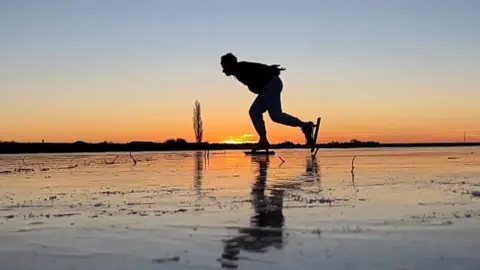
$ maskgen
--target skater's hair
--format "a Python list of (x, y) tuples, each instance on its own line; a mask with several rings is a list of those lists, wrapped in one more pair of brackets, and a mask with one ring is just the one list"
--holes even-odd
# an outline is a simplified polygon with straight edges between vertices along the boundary
[(224, 63), (237, 63), (237, 57), (230, 52), (226, 54), (221, 57), (221, 62)]

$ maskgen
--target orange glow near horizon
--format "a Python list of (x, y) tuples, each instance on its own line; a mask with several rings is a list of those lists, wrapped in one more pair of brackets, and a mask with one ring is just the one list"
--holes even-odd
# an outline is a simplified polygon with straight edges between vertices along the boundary
[[(109, 122), (81, 122), (75, 126), (50, 123), (38, 124), (33, 123), (29, 126), (9, 128), (0, 131), (0, 141), (37, 142), (72, 142), (76, 141), (95, 142), (101, 142), (106, 141), (123, 143), (133, 141), (146, 141), (161, 142), (173, 138), (182, 138), (191, 142), (195, 141), (193, 130), (189, 121), (185, 121), (156, 126), (152, 125), (146, 120), (130, 124), (122, 123), (113, 120)], [(445, 124), (440, 121), (436, 122), (404, 121), (391, 121), (391, 123), (375, 120), (371, 122), (339, 121), (337, 122), (322, 120), (318, 141), (320, 143), (327, 143), (331, 141), (343, 142), (357, 139), (362, 141), (395, 142), (463, 142), (465, 137), (466, 142), (480, 142), (480, 128), (475, 128), (473, 123), (469, 125), (452, 122)], [(228, 125), (227, 121), (219, 119), (217, 123), (210, 119), (204, 126), (204, 141), (214, 143), (256, 143), (258, 138), (249, 120), (245, 119), (236, 121), (234, 125)], [(288, 141), (296, 143), (304, 143), (305, 140), (301, 131), (297, 128), (288, 127), (273, 123), (266, 116), (267, 133), (269, 141), (273, 144)], [(172, 127), (167, 129), (165, 126)]]
[[(354, 138), (362, 141), (395, 142), (463, 142), (465, 133), (466, 142), (480, 141), (480, 107), (475, 103), (480, 95), (476, 92), (469, 98), (451, 93), (447, 94), (440, 92), (432, 97), (418, 89), (414, 99), (389, 93), (384, 96), (372, 95), (367, 99), (358, 93), (369, 91), (379, 92), (383, 89), (372, 85), (318, 85), (313, 82), (306, 84), (285, 78), (285, 91), (282, 95), (282, 104), (284, 111), (305, 120), (314, 121), (320, 115), (322, 119), (318, 143), (326, 143), (333, 141), (349, 141)], [(109, 141), (113, 142), (148, 141), (161, 142), (173, 138), (182, 138), (191, 142), (195, 141), (192, 123), (192, 113), (194, 101), (176, 93), (184, 90), (176, 85), (174, 94), (152, 92), (145, 96), (132, 95), (133, 87), (124, 90), (128, 98), (119, 93), (116, 99), (106, 93), (84, 94), (79, 98), (73, 93), (81, 92), (83, 85), (75, 86), (76, 92), (61, 92), (62, 101), (54, 103), (41, 102), (42, 96), (37, 99), (30, 99), (12, 95), (6, 105), (1, 107), (7, 117), (0, 117), (0, 140), (26, 142), (72, 142), (76, 141), (95, 142)], [(201, 104), (204, 133), (203, 141), (215, 143), (229, 141), (234, 143), (255, 142), (259, 140), (248, 115), (248, 108), (255, 97), (237, 82), (229, 80), (206, 86), (196, 91), (210, 91), (214, 94), (205, 95), (199, 100)], [(264, 116), (269, 141), (274, 144), (289, 141), (303, 144), (305, 140), (300, 129), (281, 125), (272, 121), (266, 112)], [(342, 99), (338, 96), (324, 96), (317, 88), (357, 94), (347, 99)], [(119, 83), (113, 81), (110, 88), (116, 88)], [(212, 90), (225, 88), (229, 91)], [(156, 83), (159, 89), (162, 83)]]
[[(387, 96), (383, 97), (372, 96), (366, 101), (357, 96), (342, 100), (337, 97), (322, 97), (322, 93), (314, 92), (315, 84), (308, 85), (285, 79), (286, 85), (282, 103), (285, 112), (292, 114), (303, 120), (315, 121), (317, 115), (322, 117), (318, 143), (337, 141), (343, 142), (357, 139), (362, 141), (395, 142), (463, 142), (465, 133), (466, 142), (480, 141), (480, 108), (476, 103), (476, 94), (470, 98), (452, 94), (438, 94), (435, 100), (420, 91), (416, 94), (417, 99)], [(7, 107), (1, 107), (7, 116), (0, 118), (0, 141), (37, 142), (73, 142), (77, 141), (94, 142), (110, 141), (115, 142), (146, 141), (161, 142), (173, 138), (182, 138), (190, 142), (195, 141), (192, 123), (192, 113), (194, 100), (186, 99), (181, 95), (161, 94), (169, 98), (168, 102), (163, 101), (159, 93), (158, 98), (146, 97), (133, 97), (127, 101), (123, 97), (116, 99), (98, 94), (98, 103), (88, 101), (97, 97), (86, 95), (80, 100), (73, 94), (65, 93), (62, 102), (47, 103), (11, 96)], [(230, 142), (234, 143), (257, 142), (258, 138), (248, 115), (248, 108), (255, 97), (243, 87), (234, 81), (198, 90), (233, 88), (224, 94), (206, 95), (199, 100), (201, 104), (204, 133), (204, 141), (213, 143)], [(288, 141), (303, 144), (305, 140), (300, 129), (281, 125), (272, 121), (266, 112), (264, 116), (269, 141), (273, 144)], [(323, 89), (337, 90), (333, 85), (319, 85)], [(295, 89), (302, 89), (304, 96), (296, 97)], [(343, 86), (345, 92), (353, 90), (354, 86)], [(376, 88), (364, 86), (358, 91)]]

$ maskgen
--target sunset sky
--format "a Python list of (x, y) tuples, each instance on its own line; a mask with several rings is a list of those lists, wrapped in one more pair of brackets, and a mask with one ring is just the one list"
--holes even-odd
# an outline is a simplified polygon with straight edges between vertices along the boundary
[[(395, 142), (463, 141), (464, 131), (468, 141), (480, 141), (480, 0), (399, 0), (393, 1), (251, 0), (233, 1), (217, 0), (99, 1), (95, 0), (5, 1), (0, 2), (0, 140), (69, 142), (79, 140), (92, 142), (107, 141), (122, 142), (146, 140), (159, 141), (178, 137), (194, 141), (192, 114), (195, 99), (201, 103), (204, 126), (204, 139), (211, 142), (230, 140), (258, 140), (248, 115), (248, 109), (255, 96), (236, 80), (221, 73), (220, 55), (232, 51), (242, 60), (282, 65), (287, 69), (282, 76), (284, 87), (282, 99), (284, 110), (304, 120), (322, 119), (319, 142), (358, 139)], [(271, 142), (293, 141), (300, 142), (304, 140), (300, 129), (276, 125), (265, 113), (268, 135)]]

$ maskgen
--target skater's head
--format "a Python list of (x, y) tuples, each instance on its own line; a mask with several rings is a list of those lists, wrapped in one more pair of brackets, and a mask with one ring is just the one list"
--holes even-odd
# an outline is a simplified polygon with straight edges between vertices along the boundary
[(236, 68), (238, 61), (236, 56), (231, 53), (227, 53), (221, 57), (221, 65), (223, 70), (223, 74), (224, 72), (226, 76), (234, 75), (236, 70)]

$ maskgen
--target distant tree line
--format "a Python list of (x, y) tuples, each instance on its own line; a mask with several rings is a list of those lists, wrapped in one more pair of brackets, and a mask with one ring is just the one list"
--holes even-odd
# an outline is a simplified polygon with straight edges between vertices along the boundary
[[(21, 153), (60, 153), (83, 152), (124, 152), (147, 151), (170, 151), (193, 150), (219, 150), (250, 149), (255, 145), (250, 143), (242, 144), (237, 144), (215, 143), (203, 142), (199, 143), (195, 142), (189, 142), (182, 138), (171, 138), (161, 142), (135, 141), (125, 143), (117, 143), (105, 141), (100, 143), (90, 143), (82, 141), (77, 141), (73, 143), (23, 142), (0, 142), (0, 154)], [(398, 147), (421, 146), (479, 146), (480, 142), (460, 143), (381, 143), (373, 141), (368, 141), (364, 142), (356, 139), (353, 139), (347, 142), (332, 141), (325, 144), (317, 144), (316, 147), (325, 148), (345, 148), (368, 147)], [(303, 144), (286, 141), (280, 143), (271, 145), (271, 149), (281, 149), (310, 148)]]

